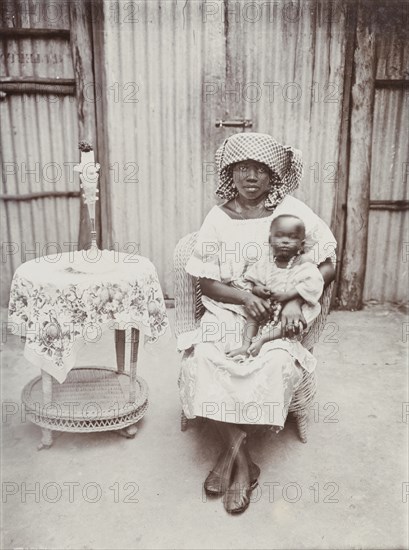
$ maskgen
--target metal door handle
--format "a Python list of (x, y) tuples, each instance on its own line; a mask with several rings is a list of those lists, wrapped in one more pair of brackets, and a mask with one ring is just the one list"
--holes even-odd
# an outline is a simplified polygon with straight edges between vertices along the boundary
[(237, 120), (222, 120), (216, 121), (215, 127), (219, 128), (228, 127), (234, 127), (251, 128), (252, 126), (252, 120), (250, 119), (241, 119)]

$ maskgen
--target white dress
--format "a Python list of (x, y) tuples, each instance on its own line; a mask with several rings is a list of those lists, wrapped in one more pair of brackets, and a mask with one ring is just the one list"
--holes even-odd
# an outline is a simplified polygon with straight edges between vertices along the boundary
[[(264, 345), (257, 357), (238, 363), (225, 356), (227, 351), (241, 346), (245, 316), (241, 306), (222, 303), (203, 296), (205, 310), (199, 329), (179, 335), (178, 348), (183, 353), (180, 381), (180, 396), (184, 412), (188, 419), (200, 416), (215, 420), (241, 424), (262, 424), (273, 425), (280, 429), (284, 425), (291, 399), (302, 378), (302, 368), (311, 371), (315, 368), (315, 358), (301, 346), (285, 340), (275, 340)], [(200, 230), (194, 251), (186, 266), (187, 272), (194, 276), (208, 278), (228, 284), (241, 278), (253, 264), (269, 254), (268, 238), (271, 221), (280, 214), (298, 215), (303, 221), (306, 228), (305, 253), (317, 264), (334, 255), (336, 244), (335, 238), (325, 223), (305, 204), (292, 196), (286, 196), (269, 217), (254, 219), (233, 219), (216, 205), (206, 217)]]

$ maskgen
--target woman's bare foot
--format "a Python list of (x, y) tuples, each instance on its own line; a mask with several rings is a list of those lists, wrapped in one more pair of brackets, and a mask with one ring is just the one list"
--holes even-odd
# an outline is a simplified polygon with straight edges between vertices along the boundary
[(248, 346), (242, 346), (238, 348), (227, 352), (226, 351), (226, 356), (230, 358), (231, 359), (235, 359), (240, 357), (238, 356), (247, 357), (248, 353)]

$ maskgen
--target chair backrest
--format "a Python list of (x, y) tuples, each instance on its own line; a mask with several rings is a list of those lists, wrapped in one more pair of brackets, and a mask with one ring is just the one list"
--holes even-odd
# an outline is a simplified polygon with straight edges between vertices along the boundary
[[(200, 325), (200, 319), (203, 313), (203, 306), (201, 300), (201, 293), (197, 278), (193, 277), (185, 271), (185, 266), (193, 251), (197, 238), (197, 232), (186, 235), (177, 244), (174, 251), (175, 291), (176, 335), (192, 330)], [(317, 343), (325, 325), (326, 319), (329, 312), (333, 283), (331, 283), (324, 291), (320, 301), (321, 305), (321, 313), (312, 324), (308, 332), (304, 336), (302, 342), (303, 346), (310, 350)]]
[(176, 336), (182, 333), (190, 331), (197, 327), (200, 322), (200, 318), (197, 314), (197, 301), (199, 298), (200, 290), (197, 279), (188, 274), (185, 269), (186, 264), (192, 253), (197, 239), (197, 233), (191, 233), (180, 239), (175, 248), (174, 253), (175, 292), (175, 305), (176, 323), (175, 330)]

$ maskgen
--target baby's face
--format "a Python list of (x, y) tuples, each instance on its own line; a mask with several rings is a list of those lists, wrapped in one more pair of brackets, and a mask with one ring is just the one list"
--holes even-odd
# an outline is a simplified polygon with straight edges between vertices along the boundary
[(270, 236), (270, 246), (272, 247), (274, 256), (280, 259), (287, 260), (299, 253), (302, 249), (305, 236), (305, 231), (303, 223), (293, 218), (280, 218), (272, 224)]

